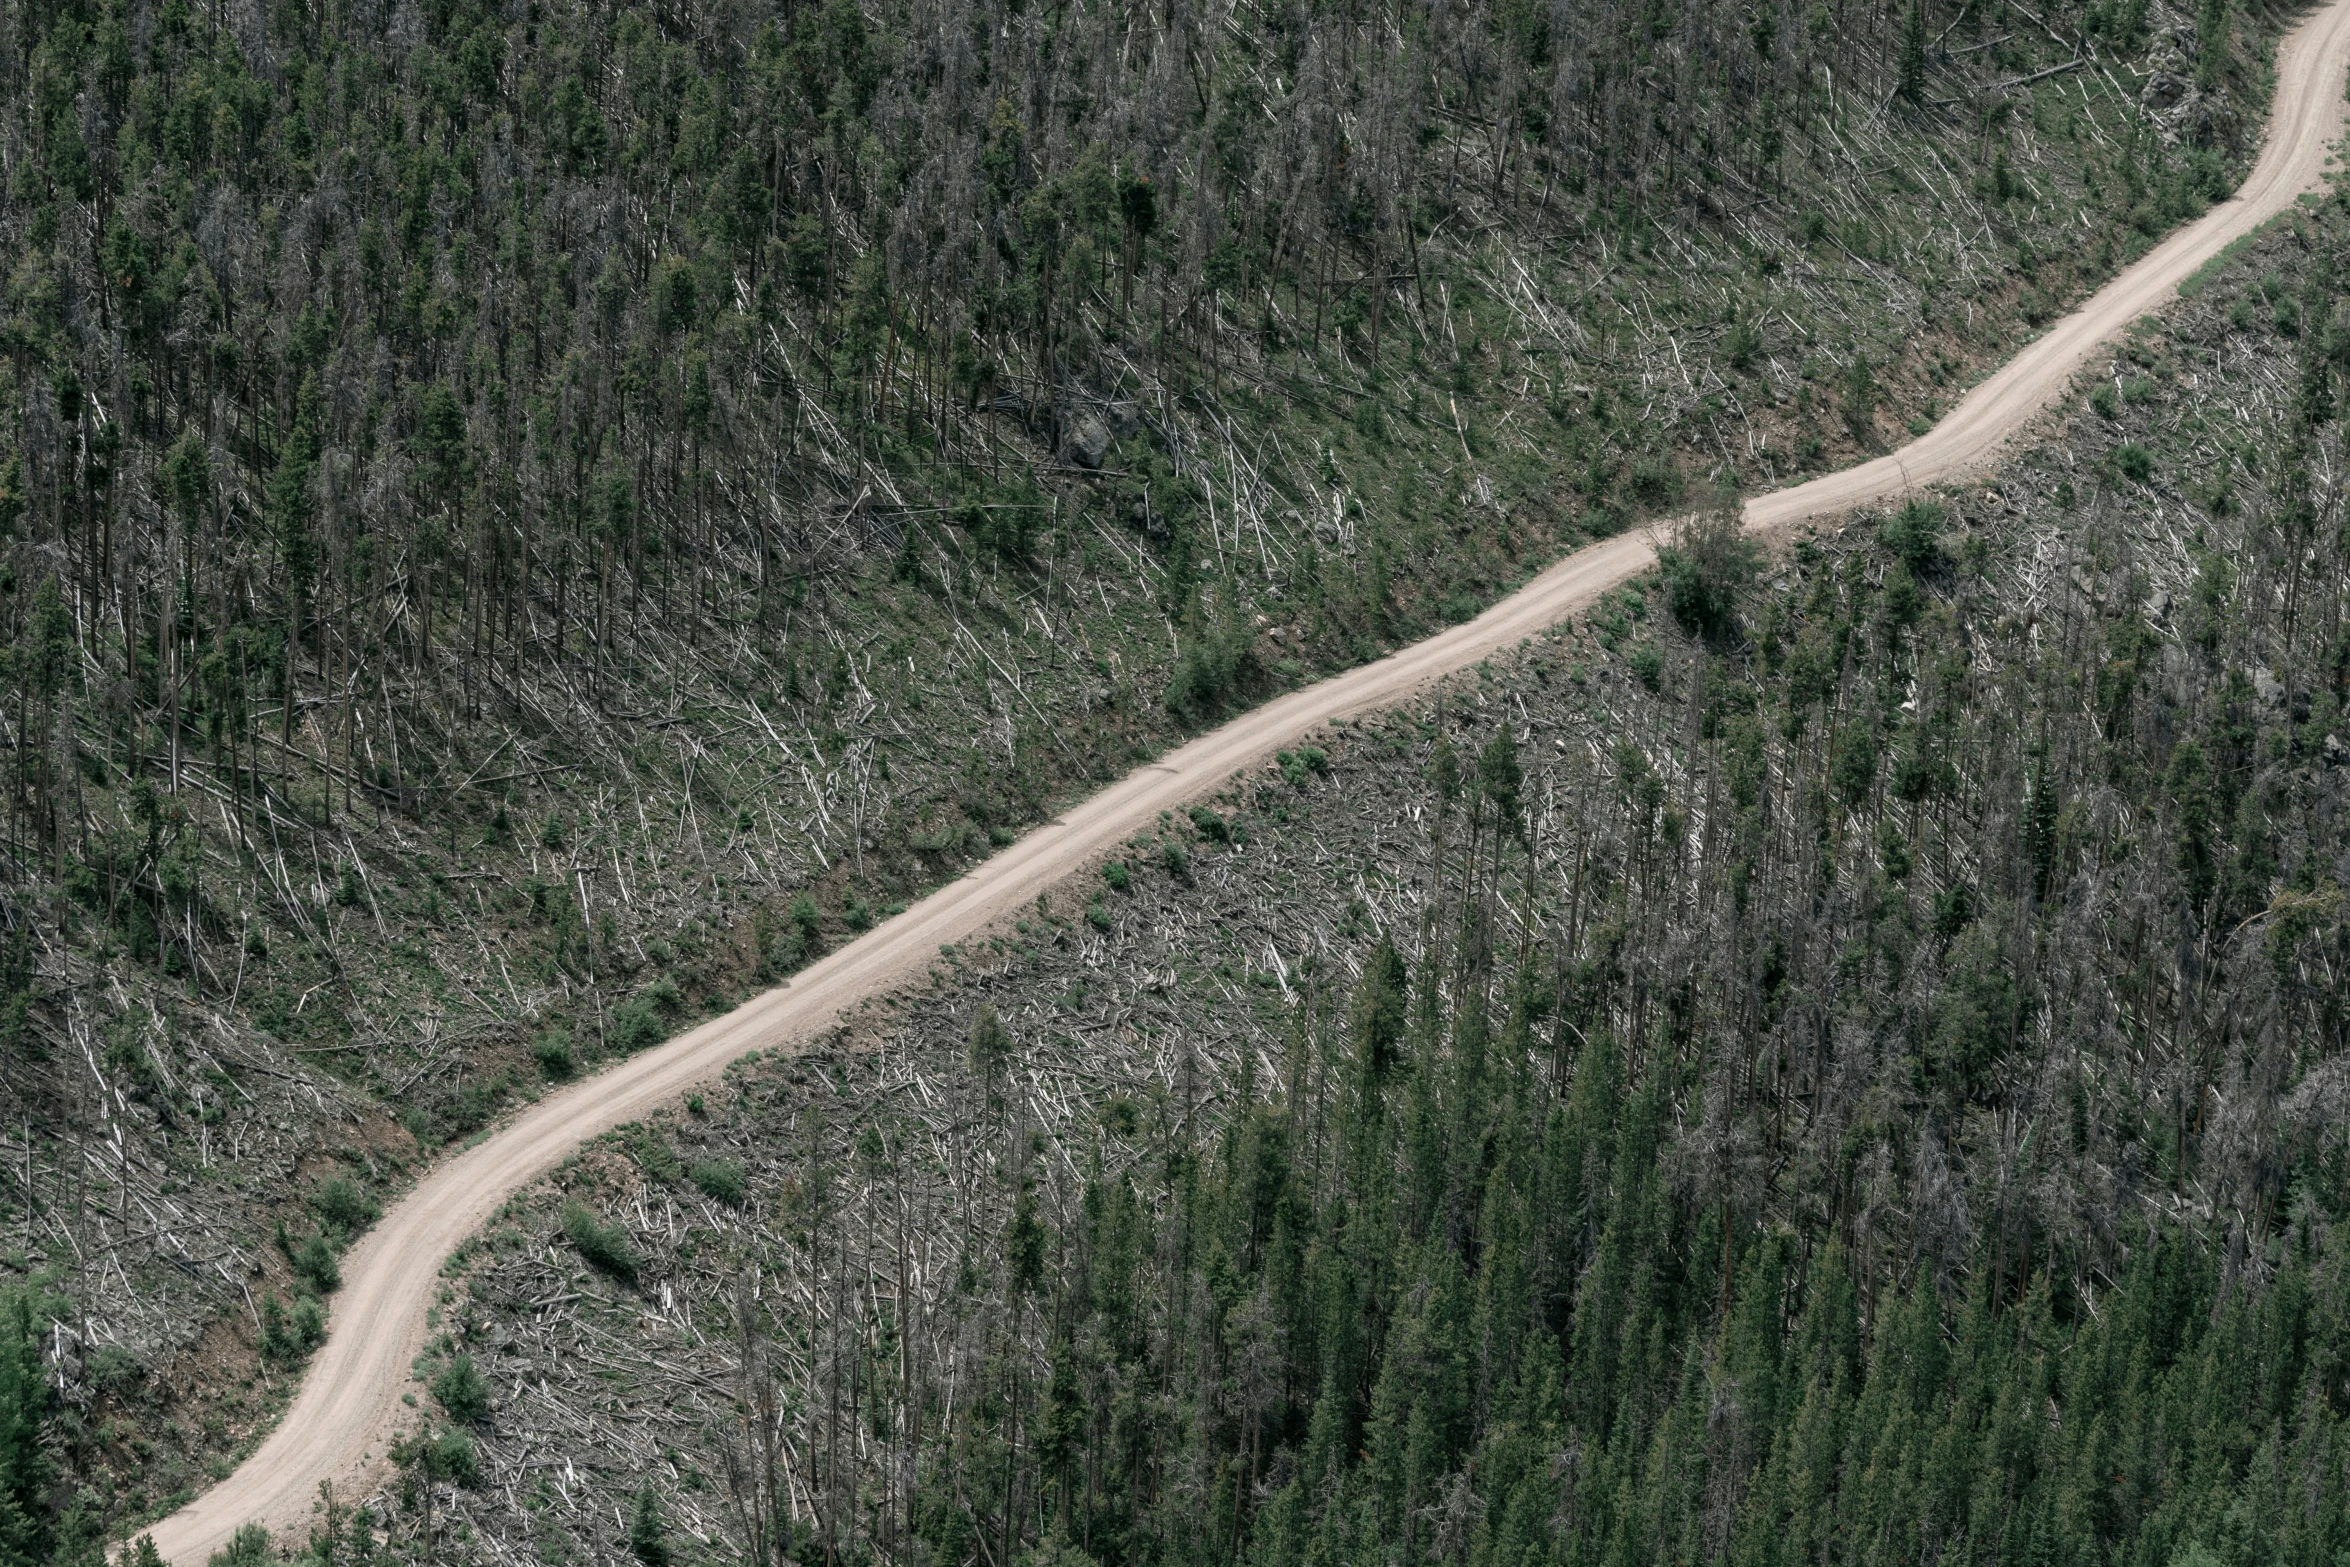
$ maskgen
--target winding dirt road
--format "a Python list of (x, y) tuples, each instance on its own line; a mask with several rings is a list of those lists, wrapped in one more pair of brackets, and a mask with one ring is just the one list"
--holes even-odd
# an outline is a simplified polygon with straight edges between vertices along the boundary
[[(1573, 553), (1482, 615), (1385, 658), (1275, 700), (1143, 767), (779, 987), (676, 1039), (544, 1098), (494, 1135), (434, 1167), (344, 1259), (328, 1335), (277, 1430), (229, 1477), (151, 1531), (168, 1562), (198, 1567), (242, 1524), (259, 1519), (279, 1531), (305, 1528), (321, 1480), (348, 1494), (415, 1414), (402, 1406), (443, 1260), (512, 1196), (596, 1134), (644, 1115), (714, 1077), (742, 1053), (803, 1037), (918, 970), (939, 952), (1084, 867), (1165, 810), (1199, 798), (1243, 768), (1332, 719), (1396, 705), (1440, 677), (1541, 632), (1653, 561), (1651, 542), (1631, 533)], [(2350, 0), (2330, 0), (2281, 42), (2267, 143), (2243, 189), (2149, 253), (1966, 396), (1934, 430), (1891, 455), (1747, 502), (1745, 526), (1762, 533), (1985, 470), (2002, 445), (2063, 393), (2090, 353), (2134, 320), (2166, 303), (2183, 281), (2230, 243), (2318, 186), (2345, 118), (2344, 79), (2350, 60)]]

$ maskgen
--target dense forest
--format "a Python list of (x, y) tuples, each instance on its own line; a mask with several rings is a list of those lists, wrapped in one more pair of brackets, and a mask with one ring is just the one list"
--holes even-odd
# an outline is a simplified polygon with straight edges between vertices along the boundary
[(2350, 1288), (2350, 1144), (2343, 1114), (2350, 878), (2350, 554), (2340, 493), (2344, 332), (2331, 281), (2350, 252), (2350, 215), (2337, 204), (2278, 229), (2100, 365), (2064, 428), (1985, 486), (1899, 506), (1760, 562), (1717, 522), (1682, 529), (1658, 573), (1431, 702), (1291, 752), (935, 972), (890, 1018), (812, 1054), (744, 1064), (723, 1091), (602, 1142), (481, 1238), (427, 1374), (442, 1390), (367, 1548), (491, 1557), (481, 1538), (552, 1559), (1055, 1563), (1459, 1561), (2329, 1563), (2350, 1544), (2344, 1291)]
[[(337, 1253), (417, 1160), (521, 1100), (760, 987), (1193, 725), (1468, 613), (1574, 541), (1886, 447), (2111, 270), (2228, 189), (2252, 145), (2278, 12), (2229, 5), (1900, 3), (1400, 6), (911, 4), (687, 7), (3, 0), (0, 41), (0, 710), (7, 802), (0, 880), (0, 1280), (0, 1562), (67, 1556), (190, 1489), (266, 1420), (320, 1329)], [(2250, 294), (2236, 332), (2331, 343), (2327, 299), (2295, 286)], [(1654, 1026), (1664, 913), (1624, 938), (1636, 1040)], [(2291, 580), (2292, 621), (2337, 612), (2316, 570)], [(1642, 898), (1668, 901), (1670, 855), (1643, 857)], [(2209, 798), (2243, 808), (2215, 743)]]

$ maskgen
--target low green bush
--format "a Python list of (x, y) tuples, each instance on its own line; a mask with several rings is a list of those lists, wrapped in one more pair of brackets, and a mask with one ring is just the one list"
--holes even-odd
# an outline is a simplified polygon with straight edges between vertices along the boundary
[(566, 1203), (561, 1223), (566, 1237), (583, 1259), (596, 1268), (624, 1281), (634, 1282), (639, 1265), (635, 1250), (625, 1230), (620, 1226), (606, 1223), (582, 1202)]

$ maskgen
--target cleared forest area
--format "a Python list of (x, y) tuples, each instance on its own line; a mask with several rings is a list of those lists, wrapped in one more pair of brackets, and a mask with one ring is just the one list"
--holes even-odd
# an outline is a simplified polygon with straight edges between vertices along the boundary
[(1, 5), (0, 598), (8, 804), (0, 883), (0, 1184), (12, 1213), (0, 1261), (39, 1306), (61, 1476), (26, 1492), (29, 1528), (71, 1541), (187, 1493), (255, 1431), (316, 1338), (341, 1247), (416, 1160), (532, 1094), (743, 996), (1192, 726), (1471, 611), (1560, 549), (1734, 485), (1765, 485), (1887, 445), (2131, 254), (2229, 188), (2257, 124), (2276, 15), (2150, 5), (1364, 9), (1001, 7), (204, 6)]
[(744, 1062), (723, 1091), (603, 1140), (482, 1236), (446, 1305), (410, 1466), (365, 1518), (367, 1547), (544, 1560), (1367, 1561), (2328, 1561), (2350, 1541), (2343, 1487), (2350, 1169), (2342, 1100), (2350, 944), (2350, 575), (2341, 501), (2344, 209), (2337, 200), (2271, 230), (2098, 368), (2063, 426), (1985, 485), (1854, 520), (1763, 568), (1696, 528), (1650, 579), (1434, 699), (1301, 747), (935, 971), (929, 987), (812, 1054)]

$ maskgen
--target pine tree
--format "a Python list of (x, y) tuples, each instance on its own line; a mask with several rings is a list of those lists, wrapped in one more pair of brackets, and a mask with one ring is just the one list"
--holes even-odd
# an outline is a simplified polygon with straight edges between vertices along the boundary
[(666, 1526), (657, 1494), (648, 1481), (639, 1486), (635, 1494), (630, 1513), (628, 1541), (631, 1552), (644, 1567), (668, 1567), (672, 1555)]
[(1903, 100), (1914, 105), (1922, 103), (1926, 77), (1928, 40), (1922, 0), (1911, 0), (1903, 15), (1899, 53), (1896, 93)]
[(0, 1296), (0, 1567), (40, 1567), (47, 1562), (50, 1543), (49, 1514), (54, 1458), (44, 1424), (49, 1410), (48, 1387), (43, 1376), (30, 1299), (21, 1289)]

